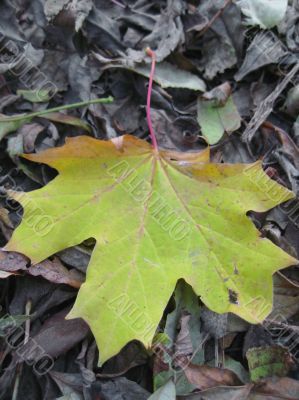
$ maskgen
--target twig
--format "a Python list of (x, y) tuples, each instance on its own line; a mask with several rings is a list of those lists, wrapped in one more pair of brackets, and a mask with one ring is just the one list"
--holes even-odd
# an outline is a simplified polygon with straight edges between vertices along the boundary
[(123, 8), (126, 8), (126, 6), (117, 0), (111, 0), (112, 4), (113, 2), (114, 4), (119, 6)]
[[(290, 330), (298, 334), (299, 334), (299, 327), (295, 325), (290, 325), (290, 324), (279, 321), (266, 318), (264, 321), (264, 323), (270, 323), (279, 327), (286, 328), (284, 329)], [(267, 329), (269, 329), (269, 325), (267, 325)]]
[(23, 120), (25, 118), (29, 118), (38, 117), (47, 114), (55, 112), (77, 108), (84, 107), (88, 105), (102, 103), (110, 103), (113, 101), (113, 97), (109, 96), (110, 97), (97, 99), (81, 102), (65, 105), (48, 109), (27, 114), (25, 114), (14, 116), (0, 117), (0, 123), (3, 122), (10, 122)]
[(293, 286), (299, 288), (299, 284), (296, 283), (287, 277), (282, 273), (279, 271), (277, 271), (278, 275), (279, 275)]
[(260, 105), (251, 119), (242, 135), (242, 142), (250, 142), (254, 135), (257, 131), (263, 122), (265, 121), (272, 111), (275, 101), (288, 84), (299, 70), (299, 63), (297, 63), (278, 85), (275, 89)]
[(215, 14), (211, 19), (203, 30), (199, 33), (198, 38), (205, 34), (207, 30), (211, 29), (210, 28), (213, 24), (222, 14), (227, 6), (231, 3), (232, 3), (232, 0), (226, 0), (224, 4)]
[(158, 146), (155, 134), (153, 128), (151, 118), (151, 99), (153, 80), (155, 70), (156, 58), (155, 53), (149, 48), (147, 48), (146, 51), (147, 55), (151, 57), (152, 59), (151, 71), (150, 72), (148, 89), (147, 96), (147, 103), (146, 110), (148, 126), (153, 147), (156, 151), (158, 150)]
[[(17, 400), (20, 382), (21, 377), (23, 368), (23, 363), (20, 363), (17, 369), (15, 382), (14, 383), (13, 393), (12, 396), (12, 400)], [(25, 323), (25, 327), (24, 346), (27, 342), (28, 343), (30, 332), (30, 319), (27, 319)], [(25, 311), (25, 315), (28, 316), (30, 315), (32, 304), (31, 300), (28, 300), (26, 304)]]

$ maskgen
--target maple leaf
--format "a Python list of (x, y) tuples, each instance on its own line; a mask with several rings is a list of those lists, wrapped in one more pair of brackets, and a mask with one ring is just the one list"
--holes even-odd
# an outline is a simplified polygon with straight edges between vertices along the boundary
[(182, 278), (193, 287), (195, 292), (209, 308), (219, 313), (232, 312), (253, 323), (261, 322), (271, 310), (273, 272), (298, 262), (293, 258), (260, 234), (246, 214), (247, 210), (264, 211), (293, 197), (292, 193), (268, 177), (263, 171), (260, 162), (253, 164), (214, 164), (208, 162), (208, 152), (186, 154), (154, 150), (147, 142), (126, 135), (113, 141), (103, 141), (84, 136), (68, 139), (64, 146), (25, 156), (28, 160), (48, 164), (59, 172), (58, 176), (44, 187), (28, 193), (10, 192), (11, 196), (24, 207), (23, 221), (15, 231), (5, 250), (23, 253), (36, 263), (65, 248), (75, 245), (92, 236), (96, 241), (87, 273), (86, 282), (82, 285), (69, 318), (82, 317), (88, 322), (98, 343), (102, 363), (114, 355), (130, 340), (137, 339), (149, 347), (160, 319), (178, 280)]

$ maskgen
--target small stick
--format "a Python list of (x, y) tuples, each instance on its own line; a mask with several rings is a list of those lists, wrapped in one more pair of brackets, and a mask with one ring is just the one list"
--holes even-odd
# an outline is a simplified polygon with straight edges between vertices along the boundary
[(217, 19), (221, 16), (225, 9), (232, 1), (233, 0), (226, 0), (226, 1), (222, 7), (218, 10), (206, 26), (199, 34), (197, 37), (200, 37), (206, 33), (206, 31), (210, 29), (210, 28), (216, 20)]
[(110, 97), (104, 98), (94, 99), (92, 100), (65, 105), (48, 109), (27, 114), (25, 114), (14, 116), (0, 117), (0, 123), (3, 122), (10, 122), (22, 120), (28, 117), (29, 118), (38, 117), (47, 114), (55, 112), (77, 108), (84, 107), (88, 105), (102, 103), (110, 103), (113, 101), (113, 97), (109, 96)]
[(263, 101), (261, 103), (255, 112), (255, 113), (249, 122), (245, 130), (242, 135), (242, 142), (249, 143), (259, 128), (261, 126), (271, 113), (273, 109), (274, 103), (277, 98), (296, 74), (299, 70), (299, 63), (296, 63), (290, 71), (284, 78), (277, 86), (273, 92)]
[[(23, 368), (23, 363), (20, 363), (17, 369), (15, 382), (14, 385), (12, 396), (12, 400), (17, 400), (20, 382), (21, 377)], [(30, 319), (27, 319), (25, 323), (25, 327), (24, 346), (27, 342), (28, 343), (30, 332)], [(28, 316), (30, 315), (32, 305), (32, 301), (28, 300), (25, 307), (25, 315)]]
[(151, 117), (151, 99), (153, 80), (155, 70), (156, 58), (155, 53), (149, 48), (146, 49), (146, 54), (152, 58), (152, 62), (150, 74), (149, 79), (148, 89), (147, 96), (147, 104), (146, 108), (147, 120), (149, 130), (151, 139), (152, 141), (152, 145), (155, 151), (158, 151), (158, 146), (155, 134), (153, 129)]
[(126, 8), (126, 6), (117, 0), (111, 0), (112, 4), (113, 2), (114, 4), (119, 6), (123, 8)]

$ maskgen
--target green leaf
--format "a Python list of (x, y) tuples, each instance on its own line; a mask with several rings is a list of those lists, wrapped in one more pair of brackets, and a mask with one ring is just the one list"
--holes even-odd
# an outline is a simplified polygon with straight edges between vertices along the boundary
[(13, 132), (25, 124), (31, 122), (33, 118), (38, 117), (46, 118), (53, 121), (80, 127), (86, 129), (84, 130), (90, 131), (89, 125), (85, 123), (78, 118), (59, 113), (59, 111), (67, 110), (87, 106), (92, 104), (101, 103), (111, 103), (113, 100), (112, 96), (107, 98), (103, 98), (91, 100), (84, 102), (76, 103), (53, 108), (21, 115), (6, 116), (0, 113), (0, 141), (9, 133)]
[(71, 394), (73, 393), (69, 394), (68, 394), (58, 398), (55, 400), (81, 400), (84, 398), (79, 394), (75, 393)]
[(176, 391), (174, 383), (170, 380), (162, 387), (158, 389), (155, 393), (150, 396), (148, 400), (176, 400)]
[[(168, 62), (163, 61), (156, 64), (155, 73), (153, 80), (164, 88), (181, 88), (203, 92), (207, 89), (204, 81), (196, 75), (188, 71), (180, 69), (176, 66)], [(114, 68), (123, 68), (141, 75), (147, 78), (150, 76), (151, 64), (140, 64), (133, 67), (129, 65), (121, 58), (113, 59), (106, 58), (99, 54), (93, 53), (94, 57), (101, 62), (105, 69)]]
[[(191, 346), (192, 344), (192, 350), (193, 352), (197, 351), (198, 353), (199, 346), (203, 341), (205, 335), (201, 331), (200, 312), (202, 306), (199, 305), (198, 298), (194, 293), (191, 287), (184, 282), (179, 280), (174, 292), (175, 308), (172, 312), (168, 314), (166, 319), (164, 332), (167, 336), (172, 344), (174, 345), (176, 338), (178, 330), (178, 326), (183, 313), (187, 312), (190, 317), (188, 324)], [(204, 361), (203, 354), (201, 354), (201, 359), (200, 361)], [(199, 254), (195, 253), (192, 255), (196, 258)], [(197, 363), (199, 360), (197, 358)]]
[(91, 237), (97, 241), (87, 271), (86, 282), (82, 285), (69, 318), (82, 317), (88, 322), (97, 341), (102, 362), (114, 355), (129, 341), (136, 339), (150, 346), (160, 319), (178, 280), (183, 278), (208, 307), (218, 313), (232, 312), (253, 323), (261, 322), (271, 312), (273, 295), (272, 274), (277, 270), (296, 263), (295, 259), (260, 234), (246, 214), (248, 210), (265, 211), (284, 201), (294, 197), (293, 193), (273, 181), (263, 172), (260, 162), (252, 164), (214, 164), (207, 162), (208, 153), (184, 153), (156, 151), (145, 141), (126, 135), (111, 141), (103, 141), (84, 136), (67, 139), (64, 146), (24, 157), (32, 161), (48, 164), (59, 172), (56, 178), (43, 188), (27, 193), (10, 191), (9, 195), (24, 207), (24, 217), (4, 250), (25, 253), (35, 264), (61, 250), (78, 244)]
[(203, 136), (206, 138), (209, 144), (214, 144), (218, 142), (223, 136), (224, 132), (231, 133), (239, 128), (241, 124), (241, 119), (237, 109), (234, 103), (232, 96), (230, 96), (224, 105), (215, 105), (215, 100), (206, 100), (199, 97), (198, 102), (198, 122), (201, 127)]
[(41, 103), (49, 101), (51, 98), (51, 91), (45, 89), (43, 90), (17, 90), (17, 95), (22, 96), (24, 99), (29, 101), (33, 103)]
[(19, 327), (23, 325), (23, 323), (29, 319), (30, 319), (30, 317), (25, 315), (10, 315), (6, 314), (5, 316), (0, 317), (0, 337), (4, 337)]
[[(167, 62), (157, 63), (153, 80), (164, 88), (183, 88), (197, 91), (204, 92), (206, 88), (204, 81), (197, 76), (187, 71), (179, 69), (175, 66)], [(145, 77), (149, 78), (151, 68), (149, 64), (145, 65), (137, 66), (131, 69), (131, 70), (140, 74)]]
[[(250, 382), (249, 374), (248, 372), (242, 364), (234, 359), (229, 357), (230, 356), (225, 355), (224, 358), (224, 363), (223, 363), (225, 368), (235, 373), (235, 374), (241, 382), (246, 384)], [(216, 365), (216, 361), (217, 360), (213, 359), (206, 364), (209, 366), (213, 367)]]
[(58, 112), (54, 112), (56, 113), (49, 113), (43, 117), (51, 121), (59, 123), (78, 127), (88, 132), (91, 132), (91, 128), (90, 125), (79, 118), (62, 113)]
[(247, 17), (246, 24), (251, 25), (255, 25), (259, 26), (264, 29), (268, 29), (272, 28), (280, 23), (283, 19), (287, 9), (288, 4), (288, 0), (237, 0), (236, 3), (240, 7), (242, 12)]
[(14, 132), (18, 129), (23, 125), (31, 121), (31, 118), (26, 117), (26, 115), (25, 115), (20, 118), (22, 116), (18, 116), (19, 118), (20, 119), (14, 120), (16, 119), (10, 119), (10, 117), (7, 117), (2, 114), (0, 114), (0, 140), (5, 137), (8, 133)]
[[(154, 337), (154, 346), (158, 349), (155, 353), (157, 358), (163, 362), (164, 366), (162, 371), (155, 372), (153, 377), (154, 388), (157, 389), (164, 385), (171, 377), (176, 383), (176, 391), (177, 395), (182, 395), (192, 392), (196, 387), (189, 383), (183, 371), (184, 365), (178, 364), (178, 358), (192, 354), (192, 362), (202, 364), (204, 361), (204, 350), (202, 347), (206, 333), (202, 332), (201, 326), (200, 315), (202, 305), (200, 305), (197, 297), (191, 287), (180, 279), (175, 289), (174, 294), (175, 307), (173, 311), (167, 315), (163, 334), (159, 333)], [(187, 320), (187, 324), (182, 323), (185, 317)], [(183, 343), (180, 343), (180, 338), (183, 338)], [(192, 256), (197, 257), (196, 252)]]
[(284, 105), (282, 106), (282, 110), (291, 116), (295, 118), (298, 117), (299, 113), (299, 85), (297, 85), (293, 87), (288, 91), (286, 99)]
[(83, 396), (80, 392), (81, 387), (83, 386), (82, 377), (77, 373), (64, 373), (51, 370), (49, 374), (50, 376), (59, 388), (63, 396), (55, 399), (56, 400), (83, 400)]
[(282, 377), (287, 376), (291, 366), (291, 356), (286, 348), (276, 345), (271, 346), (261, 347), (255, 348), (251, 348), (246, 352), (246, 356), (248, 363), (250, 373), (251, 381), (256, 382), (265, 378), (270, 377), (277, 376)]

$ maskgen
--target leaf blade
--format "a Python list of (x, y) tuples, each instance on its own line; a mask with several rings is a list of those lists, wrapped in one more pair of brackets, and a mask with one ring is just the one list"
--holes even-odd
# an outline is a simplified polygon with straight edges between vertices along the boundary
[[(271, 180), (262, 170), (260, 163), (228, 165), (197, 162), (200, 157), (189, 158), (186, 164), (178, 162), (165, 152), (158, 154), (144, 141), (126, 135), (116, 141), (105, 142), (83, 136), (69, 139), (64, 146), (33, 155), (25, 155), (28, 160), (46, 163), (59, 171), (59, 175), (45, 187), (26, 194), (13, 192), (11, 196), (26, 207), (22, 223), (17, 229), (5, 249), (24, 253), (36, 263), (63, 249), (77, 244), (90, 237), (94, 237), (97, 242), (88, 268), (86, 281), (81, 288), (69, 318), (82, 317), (89, 323), (98, 343), (102, 362), (114, 355), (130, 340), (137, 339), (149, 347), (160, 319), (177, 281), (182, 278), (191, 285), (207, 306), (218, 313), (233, 312), (253, 323), (261, 322), (272, 309), (272, 274), (277, 270), (292, 264), (297, 261), (266, 239), (260, 239), (259, 233), (246, 215), (248, 209), (264, 210), (293, 197), (292, 193)], [(55, 222), (53, 227), (42, 236), (37, 228), (43, 214), (51, 216)], [(262, 183), (254, 184), (258, 176)]]

